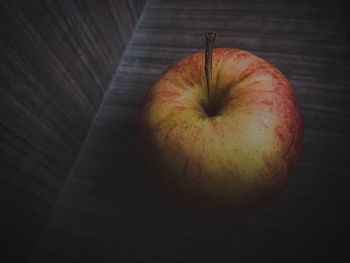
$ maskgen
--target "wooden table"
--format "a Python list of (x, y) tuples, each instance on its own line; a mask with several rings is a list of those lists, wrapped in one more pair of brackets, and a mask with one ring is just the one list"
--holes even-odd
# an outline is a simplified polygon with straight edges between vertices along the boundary
[[(337, 1), (242, 1), (157, 1), (149, 0), (139, 20), (138, 24), (84, 144), (78, 159), (62, 192), (53, 215), (45, 231), (36, 256), (36, 262), (262, 262), (274, 260), (281, 262), (310, 262), (318, 258), (338, 262), (346, 245), (341, 240), (348, 222), (345, 216), (349, 206), (349, 193), (350, 99), (350, 70), (348, 32), (344, 3)], [(154, 186), (150, 176), (139, 162), (137, 153), (136, 124), (139, 107), (146, 93), (163, 70), (183, 56), (204, 47), (204, 31), (216, 31), (218, 36), (216, 47), (236, 47), (248, 50), (267, 60), (279, 68), (290, 80), (300, 105), (305, 128), (304, 150), (297, 170), (290, 179), (288, 189), (277, 199), (263, 206), (243, 214), (223, 217), (213, 217), (186, 213), (162, 195)]]

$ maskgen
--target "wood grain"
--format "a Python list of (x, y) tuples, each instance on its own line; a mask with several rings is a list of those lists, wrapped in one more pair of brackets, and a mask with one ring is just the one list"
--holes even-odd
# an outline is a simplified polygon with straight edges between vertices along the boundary
[(49, 0), (27, 1), (1, 1), (0, 6), (0, 139), (0, 203), (1, 215), (0, 219), (1, 241), (9, 247), (3, 250), (10, 253), (14, 261), (24, 258), (26, 262), (42, 231), (55, 204), (56, 200), (73, 164), (117, 65), (127, 44), (142, 8), (143, 1), (53, 1)]
[[(331, 262), (340, 260), (345, 247), (341, 240), (347, 227), (346, 213), (349, 197), (348, 185), (349, 179), (348, 156), (350, 126), (349, 57), (348, 33), (343, 1), (224, 1), (171, 1), (149, 0), (144, 10), (88, 135), (74, 168), (61, 194), (55, 210), (41, 241), (36, 257), (37, 262), (269, 262), (314, 262), (320, 259)], [(204, 48), (204, 33), (209, 30), (218, 34), (216, 46), (246, 49), (262, 57), (282, 70), (291, 81), (301, 109), (305, 128), (305, 141), (303, 154), (298, 167), (289, 182), (288, 189), (276, 200), (257, 209), (237, 215), (218, 217), (194, 214), (183, 209), (159, 191), (139, 160), (136, 136), (138, 111), (145, 95), (161, 72), (183, 56)]]

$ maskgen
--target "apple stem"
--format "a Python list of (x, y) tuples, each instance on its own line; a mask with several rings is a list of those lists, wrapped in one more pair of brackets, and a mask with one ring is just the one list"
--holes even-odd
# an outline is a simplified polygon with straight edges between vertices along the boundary
[(207, 92), (209, 108), (208, 109), (208, 114), (212, 116), (214, 114), (213, 95), (214, 91), (212, 87), (212, 57), (214, 42), (216, 38), (216, 36), (215, 32), (207, 32), (206, 35), (206, 40), (205, 61), (205, 71), (207, 88)]

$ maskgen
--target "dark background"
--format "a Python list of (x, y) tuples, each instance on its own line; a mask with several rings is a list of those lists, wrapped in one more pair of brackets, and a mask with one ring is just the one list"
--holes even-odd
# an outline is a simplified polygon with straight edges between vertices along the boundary
[(23, 258), (27, 262), (45, 226), (75, 160), (113, 74), (126, 46), (144, 4), (143, 0), (125, 1), (73, 1), (37, 0), (33, 1), (19, 0), (0, 0), (0, 222), (0, 240), (3, 245), (0, 249), (0, 262), (6, 262), (1, 257), (8, 255), (15, 262)]
[[(348, 187), (350, 171), (348, 166), (350, 139), (350, 56), (349, 49), (348, 6), (342, 1), (280, 1), (276, 0), (224, 1), (162, 1), (148, 0), (138, 20), (137, 15), (142, 10), (142, 1), (89, 1), (65, 1), (59, 2), (39, 1), (34, 5), (19, 1), (4, 2), (1, 12), (1, 54), (8, 60), (1, 58), (1, 171), (1, 228), (7, 229), (10, 249), (18, 254), (22, 245), (30, 243), (41, 235), (40, 244), (31, 246), (30, 253), (36, 248), (33, 262), (283, 262), (346, 261), (348, 221), (349, 193)], [(290, 80), (300, 107), (304, 123), (304, 149), (297, 169), (290, 179), (287, 190), (277, 199), (256, 209), (230, 216), (215, 216), (191, 213), (170, 200), (156, 188), (138, 157), (136, 134), (137, 115), (144, 96), (162, 71), (181, 57), (204, 48), (204, 32), (211, 30), (218, 34), (216, 47), (236, 47), (250, 51), (278, 67)], [(137, 23), (129, 42), (123, 33), (131, 32), (137, 19)], [(119, 65), (108, 88), (108, 83), (120, 58)], [(81, 144), (92, 120), (92, 124), (85, 141)], [(57, 23), (50, 24), (43, 18), (54, 19)], [(40, 231), (47, 221), (45, 231)], [(21, 229), (34, 229), (26, 232)], [(106, 89), (104, 100), (100, 103)]]

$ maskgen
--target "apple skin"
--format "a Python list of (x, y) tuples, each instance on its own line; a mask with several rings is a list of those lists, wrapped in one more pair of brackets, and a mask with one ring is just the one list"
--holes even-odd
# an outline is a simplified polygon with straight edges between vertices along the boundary
[(150, 168), (160, 181), (163, 187), (192, 207), (202, 209), (232, 211), (254, 206), (270, 199), (280, 193), (287, 183), (288, 177), (296, 166), (303, 142), (303, 125), (297, 104), (291, 87), (285, 76), (276, 68), (264, 60), (246, 51), (232, 48), (214, 48), (212, 60), (212, 85), (215, 93), (214, 102), (216, 114), (209, 117), (206, 110), (208, 104), (204, 65), (204, 52), (197, 52), (182, 59), (166, 70), (150, 90), (141, 109), (139, 121), (139, 134), (144, 156)]

